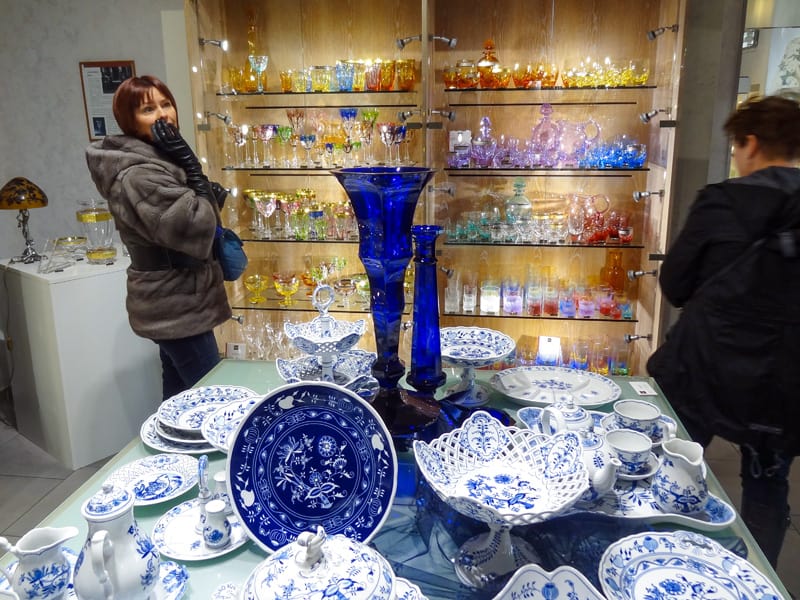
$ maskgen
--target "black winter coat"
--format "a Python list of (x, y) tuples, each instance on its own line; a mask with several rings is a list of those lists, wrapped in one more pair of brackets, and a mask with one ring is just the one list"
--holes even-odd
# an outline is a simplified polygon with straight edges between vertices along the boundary
[[(800, 257), (785, 257), (776, 233), (800, 226), (800, 170), (772, 167), (744, 177), (705, 187), (699, 194), (684, 227), (668, 253), (659, 275), (662, 292), (673, 305), (683, 308), (679, 320), (668, 333), (666, 341), (651, 357), (646, 366), (682, 419), (696, 430), (703, 430), (737, 443), (747, 443), (781, 449), (795, 455), (800, 454)], [(787, 251), (800, 253), (800, 235), (793, 234)]]

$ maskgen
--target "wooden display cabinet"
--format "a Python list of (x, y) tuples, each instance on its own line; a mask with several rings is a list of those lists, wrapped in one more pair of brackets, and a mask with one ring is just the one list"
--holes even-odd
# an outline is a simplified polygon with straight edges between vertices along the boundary
[[(682, 0), (606, 0), (590, 4), (577, 0), (558, 1), (492, 0), (466, 8), (454, 0), (422, 0), (418, 3), (357, 0), (295, 0), (246, 4), (222, 0), (186, 0), (190, 63), (198, 68), (192, 83), (198, 130), (198, 151), (207, 159), (210, 176), (237, 190), (256, 188), (290, 193), (299, 188), (313, 188), (319, 200), (332, 203), (347, 202), (345, 193), (326, 168), (241, 166), (234, 155), (223, 118), (227, 117), (235, 124), (288, 124), (286, 109), (300, 109), (335, 119), (340, 108), (378, 108), (378, 121), (398, 121), (401, 111), (414, 132), (409, 154), (415, 162), (436, 168), (438, 172), (419, 202), (415, 221), (441, 224), (452, 231), (460, 216), (511, 196), (513, 180), (522, 177), (536, 212), (538, 199), (578, 192), (608, 196), (611, 210), (628, 213), (634, 230), (633, 242), (621, 247), (625, 271), (653, 271), (663, 253), (670, 186), (679, 67), (684, 6)], [(469, 130), (476, 136), (481, 117), (490, 117), (495, 137), (528, 139), (545, 103), (553, 107), (553, 118), (574, 121), (596, 120), (606, 141), (623, 133), (647, 144), (648, 163), (637, 169), (449, 168), (449, 132)], [(444, 89), (444, 69), (463, 60), (479, 60), (487, 39), (492, 39), (502, 66), (547, 60), (561, 69), (587, 57), (615, 62), (634, 60), (649, 62), (650, 77), (644, 85), (632, 87), (474, 90)], [(630, 343), (632, 372), (644, 373), (644, 361), (655, 345), (661, 302), (654, 276), (647, 274), (629, 282), (627, 292), (636, 302), (632, 319), (544, 317), (441, 313), (441, 325), (479, 325), (501, 330), (525, 344), (541, 335), (569, 338), (606, 336), (612, 340), (641, 336)], [(522, 243), (470, 243), (442, 235), (437, 245), (442, 265), (461, 272), (477, 270), (524, 279), (530, 265), (547, 267), (560, 279), (578, 275), (589, 282), (596, 278), (607, 257), (607, 245)], [(419, 76), (412, 91), (281, 93), (279, 72), (283, 70), (333, 64), (339, 59), (415, 59)], [(253, 210), (239, 196), (229, 200), (224, 218), (243, 235), (251, 262), (248, 272), (267, 272), (279, 263), (302, 270), (305, 257), (343, 257), (349, 274), (362, 272), (355, 241), (259, 240), (249, 228)], [(317, 314), (305, 299), (286, 311), (276, 304), (274, 291), (266, 305), (250, 306), (240, 281), (228, 285), (233, 311), (250, 319), (257, 311), (279, 325), (283, 319), (306, 320)], [(264, 93), (232, 93), (225, 86), (232, 68), (244, 68), (249, 44), (269, 57)], [(334, 307), (338, 319), (364, 318), (368, 313), (354, 301), (350, 310)], [(236, 323), (221, 327), (220, 342), (241, 340)], [(228, 39), (231, 48), (225, 54), (215, 45), (199, 43), (199, 39)], [(646, 32), (675, 23), (679, 28), (650, 40)], [(664, 108), (647, 124), (639, 114)], [(635, 191), (659, 192), (635, 202)], [(372, 338), (365, 337), (360, 346), (374, 350)], [(375, 156), (383, 156), (379, 141), (374, 138)], [(446, 278), (440, 275), (441, 309)], [(410, 38), (402, 49), (396, 40)], [(447, 40), (457, 38), (454, 48)]]

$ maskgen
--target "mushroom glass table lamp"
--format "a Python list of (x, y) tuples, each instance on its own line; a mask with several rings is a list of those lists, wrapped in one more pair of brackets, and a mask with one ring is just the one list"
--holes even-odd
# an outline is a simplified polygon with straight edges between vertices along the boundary
[(7, 210), (18, 210), (17, 222), (22, 231), (26, 245), (22, 254), (11, 259), (11, 263), (21, 262), (28, 264), (41, 260), (42, 256), (35, 250), (34, 243), (30, 235), (28, 226), (29, 216), (29, 209), (44, 207), (48, 205), (48, 198), (41, 188), (24, 177), (15, 177), (6, 183), (0, 190), (0, 209)]

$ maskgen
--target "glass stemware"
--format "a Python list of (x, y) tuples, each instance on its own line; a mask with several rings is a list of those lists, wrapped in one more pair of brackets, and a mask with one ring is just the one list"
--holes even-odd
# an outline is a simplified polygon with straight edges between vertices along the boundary
[(391, 122), (384, 122), (382, 123), (377, 123), (377, 126), (381, 141), (384, 145), (386, 150), (386, 158), (384, 164), (389, 165), (393, 164), (392, 153), (392, 147), (394, 146), (395, 142), (396, 129), (397, 125)]
[(375, 123), (377, 119), (379, 112), (378, 108), (363, 108), (361, 114), (361, 129), (362, 141), (366, 146), (366, 154), (365, 161), (369, 166), (375, 162), (372, 150), (372, 143)]
[(272, 235), (269, 219), (275, 212), (277, 205), (277, 194), (273, 192), (260, 192), (256, 193), (253, 199), (255, 204), (255, 208), (262, 217), (262, 225), (257, 232), (261, 239), (271, 239)]
[(316, 143), (316, 134), (312, 133), (307, 133), (299, 135), (299, 140), (301, 145), (306, 151), (306, 166), (309, 168), (314, 168), (315, 164), (311, 156), (311, 152), (314, 147)]
[(266, 70), (268, 63), (268, 55), (249, 55), (248, 59), (251, 69), (256, 72), (257, 82), (257, 93), (263, 93), (264, 89), (263, 85), (262, 74)]
[(258, 139), (263, 143), (263, 165), (267, 167), (272, 166), (271, 147), (270, 143), (276, 134), (278, 125), (273, 124), (262, 124), (254, 126)]
[(262, 293), (268, 287), (268, 282), (266, 278), (258, 274), (248, 275), (244, 280), (244, 285), (247, 290), (251, 292), (251, 295), (246, 300), (251, 304), (257, 304), (264, 303), (266, 300)]
[(335, 280), (334, 285), (335, 290), (342, 296), (342, 303), (338, 306), (345, 308), (350, 308), (349, 297), (355, 292), (356, 288), (354, 279), (350, 277), (342, 277)]
[(293, 301), (292, 297), (298, 292), (300, 284), (300, 280), (293, 271), (274, 272), (273, 281), (276, 291), (284, 298), (278, 303), (282, 306), (289, 306), (293, 305)]
[(278, 140), (280, 145), (283, 149), (283, 167), (290, 167), (290, 162), (286, 146), (292, 137), (293, 131), (292, 126), (277, 126), (277, 132)]

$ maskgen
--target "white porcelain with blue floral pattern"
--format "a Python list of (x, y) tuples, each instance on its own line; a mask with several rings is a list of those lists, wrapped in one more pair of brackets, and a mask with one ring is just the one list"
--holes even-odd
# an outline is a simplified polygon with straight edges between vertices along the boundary
[(79, 600), (139, 600), (150, 597), (159, 580), (159, 553), (149, 536), (138, 525), (134, 517), (135, 496), (130, 490), (105, 482), (100, 490), (83, 503), (81, 512), (88, 525), (88, 534), (75, 566), (74, 581), (75, 590)]

